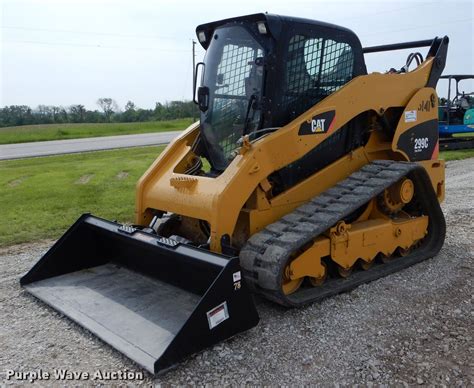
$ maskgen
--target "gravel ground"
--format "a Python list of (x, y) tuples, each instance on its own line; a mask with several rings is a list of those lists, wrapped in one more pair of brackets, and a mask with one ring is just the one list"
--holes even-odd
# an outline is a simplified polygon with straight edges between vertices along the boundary
[[(447, 218), (448, 232), (444, 247), (438, 256), (401, 272), (362, 286), (349, 293), (343, 294), (299, 310), (286, 310), (263, 300), (257, 300), (261, 321), (257, 327), (188, 359), (178, 367), (155, 379), (145, 372), (143, 380), (122, 380), (121, 383), (144, 384), (260, 384), (299, 385), (308, 383), (322, 385), (372, 384), (474, 386), (473, 338), (474, 328), (473, 295), (472, 291), (474, 210), (474, 158), (448, 163), (446, 200), (443, 206)], [(6, 381), (6, 370), (33, 371), (40, 369), (52, 373), (54, 369), (63, 368), (76, 372), (115, 371), (142, 371), (135, 364), (87, 332), (22, 291), (17, 280), (52, 243), (52, 241), (14, 246), (0, 250), (0, 382), (18, 384), (18, 380)], [(107, 380), (89, 380), (87, 384), (108, 384)], [(51, 385), (54, 381), (36, 381), (41, 385)]]

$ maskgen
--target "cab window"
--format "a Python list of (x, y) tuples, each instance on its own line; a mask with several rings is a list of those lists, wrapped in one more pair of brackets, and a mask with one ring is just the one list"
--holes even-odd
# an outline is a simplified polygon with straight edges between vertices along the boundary
[(286, 83), (283, 106), (287, 110), (289, 121), (295, 118), (351, 80), (353, 76), (354, 60), (353, 50), (348, 43), (323, 38), (307, 37), (303, 35), (294, 35), (290, 40), (288, 47), (288, 53), (286, 71)]

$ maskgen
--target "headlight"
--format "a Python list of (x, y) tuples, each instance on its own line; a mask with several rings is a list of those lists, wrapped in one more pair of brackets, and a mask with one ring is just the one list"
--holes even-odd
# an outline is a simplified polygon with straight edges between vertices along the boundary
[(264, 22), (258, 22), (257, 24), (258, 30), (260, 34), (267, 34), (267, 30), (266, 26)]
[(198, 38), (200, 43), (204, 43), (206, 40), (206, 35), (204, 31), (199, 31), (198, 34)]

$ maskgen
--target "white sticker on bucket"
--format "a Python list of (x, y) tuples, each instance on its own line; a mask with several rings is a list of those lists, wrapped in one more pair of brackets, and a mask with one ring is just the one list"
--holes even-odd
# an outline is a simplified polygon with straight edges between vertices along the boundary
[(234, 273), (233, 274), (233, 281), (236, 282), (241, 280), (241, 272), (239, 271)]
[(209, 325), (209, 328), (212, 329), (224, 321), (229, 318), (228, 310), (226, 302), (223, 302), (211, 310), (207, 312), (207, 317)]
[(416, 122), (417, 120), (417, 112), (416, 110), (412, 110), (410, 111), (406, 111), (405, 114), (405, 122)]

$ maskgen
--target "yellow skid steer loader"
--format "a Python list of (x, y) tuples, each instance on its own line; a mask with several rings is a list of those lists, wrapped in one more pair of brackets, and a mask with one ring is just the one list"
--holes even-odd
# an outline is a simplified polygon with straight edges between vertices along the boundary
[[(438, 100), (435, 88), (446, 62), (448, 37), (363, 48), (355, 33), (345, 28), (312, 20), (266, 14), (254, 14), (197, 26), (196, 34), (206, 53), (204, 61), (196, 65), (195, 96), (200, 112), (200, 121), (190, 126), (162, 152), (136, 185), (136, 225), (124, 225), (84, 214), (20, 281), (29, 292), (83, 326), (154, 374), (166, 370), (188, 355), (257, 325), (259, 319), (251, 294), (256, 293), (284, 306), (300, 306), (353, 288), (436, 255), (444, 242), (445, 222), (439, 203), (444, 199), (444, 162), (438, 159)], [(367, 73), (364, 54), (429, 46), (426, 58), (414, 51), (400, 69), (392, 68), (385, 73)]]

